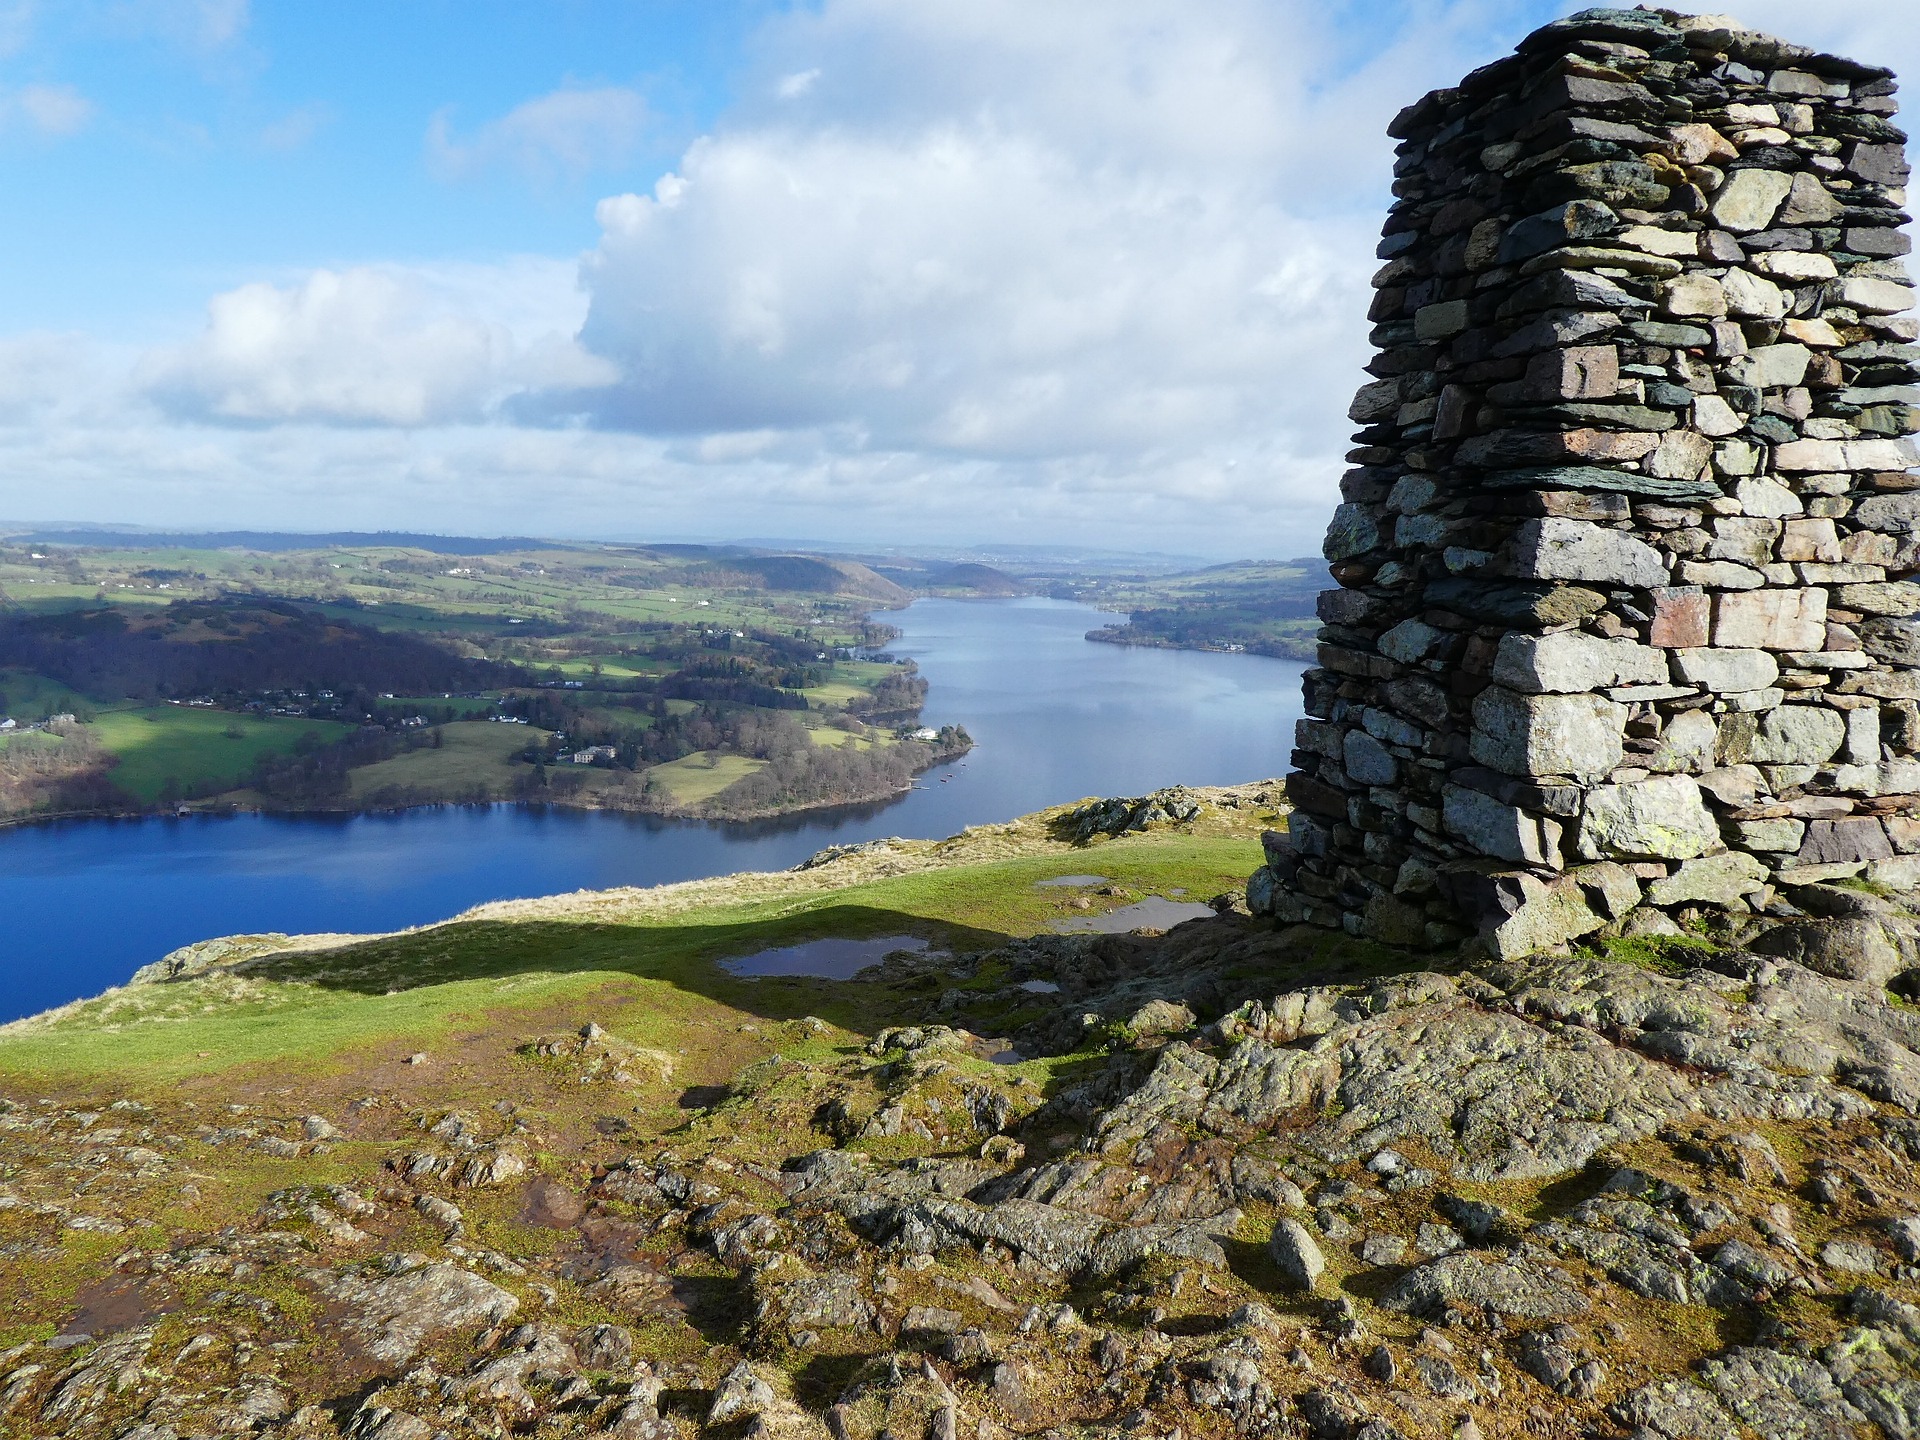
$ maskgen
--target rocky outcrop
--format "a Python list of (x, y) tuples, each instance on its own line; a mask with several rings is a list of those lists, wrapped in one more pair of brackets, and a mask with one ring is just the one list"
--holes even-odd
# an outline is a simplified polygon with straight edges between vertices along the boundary
[(1776, 886), (1856, 873), (1902, 886), (1920, 878), (1920, 638), (1920, 499), (1916, 325), (1905, 267), (1907, 165), (1890, 72), (1673, 11), (1601, 9), (1547, 25), (1507, 57), (1406, 109), (1390, 129), (1401, 142), (1372, 315), (1377, 352), (1351, 414), (1362, 425), (1324, 549), (1339, 587), (1321, 595), (1322, 641), (1297, 734), (1291, 827), (1247, 892), (1261, 910), (1403, 945), (1450, 946), (1477, 932), (1496, 955), (1528, 954), (1619, 923), (1636, 908), (1763, 908)]
[[(750, 1435), (842, 1440), (1046, 1432), (1439, 1437), (1516, 1434), (1911, 1436), (1920, 1372), (1920, 1015), (1887, 991), (1908, 984), (1915, 914), (1900, 901), (1836, 884), (1795, 889), (1802, 918), (1706, 943), (1642, 943), (1639, 964), (1592, 954), (1427, 970), (1410, 958), (1301, 924), (1284, 931), (1231, 913), (1161, 936), (1055, 937), (956, 960), (870, 1038), (787, 1021), (716, 1099), (610, 1123), (598, 1063), (616, 1037), (554, 1030), (497, 1044), (521, 1102), (454, 1110), (381, 1096), (330, 1106), (307, 1094), (279, 1115), (171, 1099), (78, 1109), (0, 1102), (10, 1172), (0, 1189), (1, 1265), (66, 1265), (80, 1290), (0, 1368), (0, 1426), (85, 1440), (251, 1433), (282, 1440), (520, 1434), (643, 1440)], [(1045, 967), (1059, 989), (1017, 993), (1058, 1013), (1025, 1031), (1028, 1064), (959, 1023), (947, 997), (999, 1008), (995, 978)], [(461, 1168), (414, 1167), (421, 1131), (463, 1164), (499, 1145), (503, 1126), (540, 1169), (515, 1183), (459, 1188)], [(243, 1186), (261, 1163), (288, 1174), (250, 1217), (214, 1227), (201, 1186)], [(1075, 1026), (1070, 1017), (1135, 1014), (1153, 990), (1180, 1028)], [(1848, 960), (1866, 926), (1884, 943)]]

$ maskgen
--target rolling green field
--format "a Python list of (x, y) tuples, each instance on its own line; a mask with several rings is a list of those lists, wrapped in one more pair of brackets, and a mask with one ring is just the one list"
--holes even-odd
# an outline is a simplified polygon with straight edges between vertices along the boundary
[(666, 787), (679, 805), (694, 806), (712, 798), (737, 781), (764, 768), (766, 761), (709, 751), (696, 753), (652, 768), (647, 772), (648, 778)]
[(544, 740), (547, 733), (532, 727), (479, 721), (455, 722), (438, 727), (441, 744), (412, 750), (351, 771), (351, 796), (360, 801), (385, 790), (396, 790), (456, 794), (481, 787), (495, 794), (506, 794), (515, 776), (509, 759), (531, 743)]
[[(542, 795), (561, 803), (699, 806), (763, 764), (764, 711), (803, 696), (802, 729), (864, 700), (898, 666), (824, 659), (833, 650), (887, 638), (867, 617), (876, 605), (905, 603), (909, 593), (855, 562), (717, 548), (531, 544), (482, 554), (444, 553), (404, 544), (355, 543), (300, 549), (197, 548), (92, 537), (41, 544), (0, 541), (0, 644), (88, 690), (85, 695), (36, 675), (0, 671), (0, 691), (27, 722), (71, 710), (84, 724), (90, 792), (20, 763), (6, 813), (89, 811), (104, 804), (103, 774), (142, 806), (187, 789), (197, 802), (297, 808)], [(379, 682), (359, 679), (315, 640), (292, 673), (268, 682), (232, 678), (265, 670), (265, 661), (205, 663), (198, 672), (220, 680), (167, 680), (139, 670), (152, 659), (268, 632), (272, 605), (298, 604), (310, 637), (331, 623), (338, 642), (377, 655), (372, 636), (402, 637), (440, 650), (437, 686), (452, 693), (403, 693), (389, 664)], [(183, 602), (178, 624), (139, 622), (163, 646), (135, 664), (110, 648), (113, 612), (148, 615)], [(353, 739), (349, 760), (289, 762), (242, 791), (259, 755), (287, 755), (301, 735)], [(449, 726), (438, 746), (386, 756), (360, 732), (384, 728), (387, 748), (410, 737), (412, 716)], [(546, 757), (558, 783), (541, 784), (511, 758), (539, 731), (556, 738)], [(618, 752), (616, 769), (565, 766), (564, 750), (606, 744)], [(214, 700), (220, 713), (156, 706), (156, 696)], [(506, 730), (477, 723), (498, 710), (535, 723)], [(305, 716), (284, 724), (248, 718), (265, 708)], [(839, 790), (873, 786), (843, 766)], [(842, 732), (821, 729), (825, 745), (846, 751)], [(354, 770), (343, 792), (336, 778), (342, 762)], [(823, 793), (820, 804), (869, 797)]]
[(261, 755), (290, 753), (304, 735), (330, 741), (348, 732), (350, 726), (293, 717), (259, 716), (164, 705), (155, 707), (101, 711), (92, 725), (100, 744), (120, 759), (111, 773), (115, 784), (144, 803), (158, 800), (170, 779), (182, 787), (196, 785), (222, 790), (240, 787)]

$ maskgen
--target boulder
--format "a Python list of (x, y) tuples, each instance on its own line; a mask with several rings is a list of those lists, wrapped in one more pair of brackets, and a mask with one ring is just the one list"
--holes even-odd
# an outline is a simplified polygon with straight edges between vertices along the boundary
[(389, 1257), (390, 1273), (339, 1276), (328, 1288), (328, 1296), (343, 1312), (340, 1327), (349, 1341), (376, 1362), (395, 1367), (405, 1364), (427, 1343), (440, 1335), (462, 1328), (480, 1328), (503, 1321), (518, 1309), (518, 1298), (454, 1263), (409, 1264), (403, 1257)]
[(1482, 941), (1497, 959), (1513, 959), (1553, 951), (1574, 939), (1601, 929), (1607, 918), (1593, 908), (1588, 888), (1573, 877), (1561, 877), (1547, 883), (1529, 874), (1512, 877), (1522, 896), (1521, 903), (1482, 932)]
[(1881, 987), (1907, 967), (1897, 941), (1879, 920), (1866, 916), (1797, 921), (1771, 928), (1753, 942), (1751, 948), (1757, 953), (1791, 960), (1823, 975)]
[(1290, 1216), (1282, 1216), (1276, 1221), (1268, 1248), (1270, 1258), (1285, 1281), (1295, 1289), (1313, 1291), (1325, 1270), (1325, 1259), (1316, 1241), (1303, 1223)]
[(1508, 1259), (1496, 1259), (1461, 1251), (1435, 1258), (1408, 1272), (1381, 1296), (1381, 1307), (1437, 1320), (1453, 1309), (1475, 1313), (1490, 1310), (1518, 1319), (1561, 1319), (1586, 1312), (1590, 1305), (1565, 1272), (1523, 1251)]
[(1846, 739), (1846, 723), (1840, 712), (1818, 705), (1784, 705), (1763, 715), (1746, 757), (1749, 762), (1762, 765), (1820, 765), (1832, 759)]
[(1523, 863), (1560, 867), (1561, 826), (1554, 821), (1505, 804), (1477, 790), (1449, 784), (1443, 792), (1442, 822), (1446, 832), (1464, 841), (1481, 855)]
[(1648, 885), (1645, 898), (1650, 905), (1671, 906), (1689, 902), (1701, 902), (1730, 908), (1742, 897), (1764, 888), (1768, 880), (1767, 868), (1751, 855), (1736, 851), (1728, 852), (1685, 861), (1675, 872)]
[(1772, 686), (1779, 676), (1779, 664), (1775, 656), (1763, 648), (1675, 648), (1669, 652), (1671, 675), (1675, 683), (1698, 685), (1716, 694), (1759, 690)]
[(1362, 785), (1381, 786), (1392, 785), (1399, 775), (1399, 762), (1382, 743), (1363, 729), (1347, 731), (1343, 741), (1343, 768), (1350, 778)]
[(1329, 562), (1337, 562), (1355, 557), (1377, 548), (1382, 541), (1377, 522), (1367, 507), (1357, 504), (1349, 503), (1338, 506), (1323, 544), (1323, 553)]
[(1700, 773), (1714, 766), (1719, 729), (1712, 716), (1704, 710), (1682, 711), (1667, 722), (1660, 735), (1658, 746), (1646, 759), (1647, 768), (1658, 773)]
[(1712, 641), (1715, 647), (1815, 651), (1825, 648), (1827, 595), (1825, 589), (1811, 588), (1802, 590), (1766, 589), (1719, 595), (1716, 601)]
[(1711, 216), (1723, 228), (1739, 234), (1767, 229), (1793, 189), (1792, 176), (1777, 171), (1756, 169), (1734, 171), (1716, 193), (1711, 204)]
[(1844, 584), (1839, 587), (1837, 597), (1840, 604), (1847, 608), (1866, 612), (1871, 615), (1905, 617), (1920, 612), (1920, 584), (1905, 581)]
[(1439, 630), (1417, 619), (1407, 619), (1381, 634), (1375, 646), (1381, 654), (1404, 664), (1414, 664), (1426, 658), (1451, 638), (1447, 632)]
[(1801, 865), (1824, 865), (1890, 859), (1894, 853), (1884, 827), (1877, 818), (1863, 816), (1831, 820), (1813, 820), (1809, 822), (1797, 859)]
[(1610, 919), (1621, 919), (1639, 906), (1642, 896), (1640, 881), (1631, 870), (1621, 864), (1604, 861), (1581, 866), (1570, 873), (1592, 907)]

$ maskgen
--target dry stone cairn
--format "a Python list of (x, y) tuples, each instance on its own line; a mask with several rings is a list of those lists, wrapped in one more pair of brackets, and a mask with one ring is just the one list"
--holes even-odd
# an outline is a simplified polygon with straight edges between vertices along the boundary
[(1904, 259), (1908, 169), (1890, 72), (1745, 30), (1726, 17), (1600, 8), (1543, 27), (1502, 59), (1401, 112), (1389, 130), (1401, 142), (1371, 315), (1376, 353), (1350, 415), (1361, 427), (1324, 548), (1333, 575), (1287, 788), (1294, 812), (1248, 891), (1254, 909), (1403, 945), (1456, 946), (1476, 935), (1498, 955), (1528, 954), (1613, 925), (1616, 934), (1668, 929), (1688, 906), (1760, 911), (1809, 882), (1854, 876), (1904, 886), (1920, 882), (1920, 583), (1920, 452), (1920, 352)]

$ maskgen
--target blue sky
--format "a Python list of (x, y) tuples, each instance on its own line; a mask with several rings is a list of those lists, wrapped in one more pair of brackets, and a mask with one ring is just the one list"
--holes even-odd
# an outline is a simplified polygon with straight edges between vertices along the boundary
[[(1381, 131), (1398, 105), (1502, 53), (1530, 28), (1575, 6), (1534, 0), (825, 0), (794, 6), (767, 0), (0, 0), (0, 156), (11, 204), (0, 232), (0, 520), (711, 538), (780, 535), (871, 544), (1067, 542), (1223, 555), (1308, 553), (1334, 501), (1391, 150)], [(1754, 0), (1747, 23), (1899, 65), (1918, 50), (1909, 0)]]
[[(13, 91), (36, 85), (76, 96), (86, 117), (44, 131), (16, 114), (0, 143), (17, 209), (0, 236), (0, 312), (23, 326), (119, 326), (129, 315), (166, 317), (203, 306), (210, 289), (266, 274), (362, 259), (486, 259), (509, 253), (573, 254), (594, 242), (593, 202), (611, 188), (660, 173), (725, 110), (752, 34), (774, 5), (652, 0), (642, 4), (510, 3), (505, 0), (329, 0), (325, 3), (125, 5), (69, 3), (24, 7), (14, 33), (25, 40), (3, 63)], [(507, 163), (450, 175), (425, 140), (440, 116), (455, 144), (531, 98), (563, 88), (633, 91), (644, 102), (636, 124), (617, 128), (588, 163), (530, 174)]]

